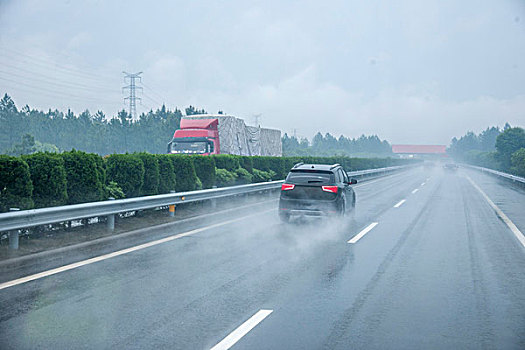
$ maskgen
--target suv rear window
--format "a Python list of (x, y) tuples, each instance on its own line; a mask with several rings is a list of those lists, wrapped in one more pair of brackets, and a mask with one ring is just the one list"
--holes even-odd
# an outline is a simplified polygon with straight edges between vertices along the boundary
[(310, 171), (306, 170), (299, 171), (294, 171), (290, 172), (285, 181), (292, 183), (297, 184), (326, 184), (333, 183), (334, 181), (333, 173), (331, 172)]

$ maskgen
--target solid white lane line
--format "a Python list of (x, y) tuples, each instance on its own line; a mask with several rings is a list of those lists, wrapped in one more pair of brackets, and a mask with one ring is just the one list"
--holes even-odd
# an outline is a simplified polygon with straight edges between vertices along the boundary
[(188, 231), (161, 239), (142, 244), (114, 252), (95, 257), (49, 270), (10, 281), (6, 282), (0, 284), (0, 290), (49, 276), (101, 261), (140, 250), (164, 243), (195, 234), (204, 231), (230, 224), (254, 216), (271, 211), (276, 211), (272, 209), (249, 215), (200, 228)]
[(414, 193), (418, 192), (419, 188), (418, 190), (417, 188), (413, 190), (412, 193), (412, 194), (416, 194)]
[(251, 330), (261, 322), (269, 315), (274, 311), (262, 309), (241, 325), (231, 333), (215, 346), (210, 349), (213, 350), (225, 350), (229, 349)]
[(394, 204), (394, 208), (398, 208), (399, 207), (407, 200), (404, 199), (400, 201), (395, 205)]
[(503, 212), (498, 206), (493, 203), (493, 202), (477, 184), (467, 175), (465, 176), (469, 181), (482, 195), (489, 204), (495, 211), (496, 213), (504, 222), (514, 234), (518, 240), (519, 240), (523, 247), (525, 247), (525, 237), (523, 234), (516, 226)]
[(377, 225), (378, 225), (378, 222), (374, 222), (369, 225), (359, 233), (347, 242), (347, 243), (351, 244), (355, 244), (358, 241), (366, 234), (370, 231)]

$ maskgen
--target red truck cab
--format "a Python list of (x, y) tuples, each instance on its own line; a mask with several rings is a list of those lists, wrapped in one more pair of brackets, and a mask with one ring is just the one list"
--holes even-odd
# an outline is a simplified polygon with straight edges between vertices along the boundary
[(172, 139), (168, 145), (168, 153), (175, 154), (198, 154), (203, 155), (220, 154), (220, 148), (218, 126), (218, 119), (189, 119), (183, 118), (180, 122), (180, 129), (176, 130)]

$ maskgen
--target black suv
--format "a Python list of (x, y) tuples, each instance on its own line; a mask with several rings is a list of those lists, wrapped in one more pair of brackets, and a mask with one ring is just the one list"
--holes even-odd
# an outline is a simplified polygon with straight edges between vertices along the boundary
[(357, 180), (353, 179), (349, 179), (347, 174), (341, 165), (337, 164), (331, 165), (298, 163), (292, 168), (285, 181), (282, 185), (279, 204), (279, 215), (282, 221), (288, 222), (292, 216), (323, 216), (333, 214), (344, 216), (348, 212), (354, 210), (356, 200), (355, 193), (350, 185), (356, 184)]

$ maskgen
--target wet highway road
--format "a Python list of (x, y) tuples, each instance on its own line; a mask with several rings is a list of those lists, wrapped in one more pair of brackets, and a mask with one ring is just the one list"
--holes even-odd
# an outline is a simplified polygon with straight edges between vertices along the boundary
[[(454, 172), (418, 168), (356, 185), (357, 209), (355, 219), (314, 221), (283, 225), (277, 220), (276, 201), (267, 201), (247, 212), (230, 213), (220, 221), (211, 223), (205, 219), (191, 227), (163, 229), (177, 238), (134, 250), (35, 280), (6, 287), (0, 290), (0, 344), (2, 349), (143, 348), (198, 349), (216, 348), (249, 349), (417, 349), (470, 348), (525, 349), (525, 248), (507, 224), (499, 218), (480, 191), (484, 192), (521, 232), (525, 232), (525, 191), (487, 175), (464, 169)], [(2, 275), (0, 283), (29, 274), (26, 270), (21, 276)], [(33, 265), (31, 274), (42, 271), (42, 267)]]

